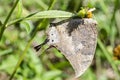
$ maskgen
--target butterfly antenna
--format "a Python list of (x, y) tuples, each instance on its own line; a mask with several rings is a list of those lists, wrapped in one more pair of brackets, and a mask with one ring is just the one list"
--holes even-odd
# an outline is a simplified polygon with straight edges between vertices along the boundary
[(49, 40), (50, 39), (46, 39), (43, 43), (34, 47), (35, 50), (38, 51), (39, 51), (42, 46), (46, 44)]

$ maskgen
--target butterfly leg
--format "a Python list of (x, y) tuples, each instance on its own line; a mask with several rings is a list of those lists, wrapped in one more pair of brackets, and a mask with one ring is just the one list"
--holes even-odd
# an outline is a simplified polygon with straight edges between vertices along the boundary
[(57, 52), (62, 52), (54, 46), (52, 45), (51, 45), (44, 51), (46, 51), (51, 48), (55, 48), (59, 51)]

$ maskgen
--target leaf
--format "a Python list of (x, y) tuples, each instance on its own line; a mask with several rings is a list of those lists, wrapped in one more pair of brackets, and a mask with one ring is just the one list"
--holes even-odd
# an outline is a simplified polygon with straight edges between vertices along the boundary
[(29, 33), (31, 29), (31, 27), (30, 22), (26, 21), (22, 21), (21, 24), (22, 27), (26, 29), (27, 33)]
[(5, 50), (0, 50), (0, 56), (2, 56), (8, 54), (13, 51), (10, 47), (9, 49)]
[(58, 70), (51, 70), (53, 71), (46, 72), (43, 76), (43, 80), (53, 80), (53, 78), (57, 77), (62, 74), (62, 72)]
[(39, 18), (37, 19), (44, 18), (62, 18), (65, 17), (63, 18), (67, 17), (65, 18), (72, 17), (74, 14), (73, 13), (64, 11), (56, 10), (49, 10), (47, 11), (42, 11), (35, 14), (27, 18), (28, 19), (34, 19)]
[(17, 12), (16, 17), (19, 18), (21, 17), (22, 11), (22, 0), (20, 0), (18, 3), (17, 8)]
[(57, 10), (49, 10), (47, 11), (35, 12), (28, 15), (28, 16), (17, 19), (14, 20), (9, 22), (7, 25), (8, 26), (13, 24), (19, 22), (26, 20), (37, 19), (50, 18), (69, 18), (73, 16), (74, 16), (76, 15), (70, 12), (63, 11)]
[(9, 55), (9, 57), (5, 58), (4, 59), (1, 63), (3, 65), (0, 65), (0, 71), (3, 70), (4, 70), (9, 73), (11, 73), (14, 68), (15, 64), (16, 65), (18, 57), (15, 55)]

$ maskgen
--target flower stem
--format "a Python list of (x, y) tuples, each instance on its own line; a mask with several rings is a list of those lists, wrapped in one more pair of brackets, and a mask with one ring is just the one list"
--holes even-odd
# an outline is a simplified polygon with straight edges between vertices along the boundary
[(17, 5), (19, 1), (20, 0), (16, 0), (15, 5), (14, 3), (13, 7), (6, 18), (0, 30), (0, 41), (1, 39), (3, 34), (6, 27), (6, 25), (12, 14)]

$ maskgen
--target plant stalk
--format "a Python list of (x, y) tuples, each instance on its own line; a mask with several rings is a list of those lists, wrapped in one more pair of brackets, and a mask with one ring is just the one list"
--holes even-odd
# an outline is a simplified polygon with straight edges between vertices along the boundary
[(6, 25), (12, 14), (17, 5), (19, 1), (20, 0), (16, 0), (16, 1), (8, 15), (5, 20), (0, 30), (0, 41), (1, 39), (3, 34), (6, 27)]

